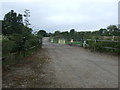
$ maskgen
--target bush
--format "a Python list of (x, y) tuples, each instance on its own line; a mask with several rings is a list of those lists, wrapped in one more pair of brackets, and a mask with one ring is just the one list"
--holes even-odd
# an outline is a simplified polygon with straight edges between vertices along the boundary
[(91, 40), (89, 42), (88, 40), (89, 48), (90, 48), (94, 49), (98, 51), (103, 51), (112, 52), (119, 53), (120, 51), (120, 42), (114, 42), (110, 41), (112, 42), (104, 41), (96, 41), (96, 44), (95, 41)]
[(15, 43), (12, 41), (7, 38), (9, 37), (3, 36), (2, 39), (2, 56), (4, 57), (8, 55), (13, 49)]

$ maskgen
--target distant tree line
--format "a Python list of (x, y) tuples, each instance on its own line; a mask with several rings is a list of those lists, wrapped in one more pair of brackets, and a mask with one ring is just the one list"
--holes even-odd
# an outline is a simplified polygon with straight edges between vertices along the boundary
[(58, 31), (56, 31), (52, 34), (49, 36), (56, 38), (63, 38), (69, 40), (71, 39), (78, 40), (86, 39), (91, 38), (97, 36), (95, 37), (104, 36), (120, 36), (120, 31), (117, 27), (116, 25), (111, 25), (106, 28), (101, 28), (100, 30), (92, 31), (84, 31), (78, 32), (74, 30), (76, 29), (71, 29), (70, 32), (66, 31), (62, 32)]

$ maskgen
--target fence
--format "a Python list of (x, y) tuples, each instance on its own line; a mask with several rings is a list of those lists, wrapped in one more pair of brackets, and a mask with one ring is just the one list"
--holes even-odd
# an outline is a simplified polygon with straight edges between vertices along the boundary
[(87, 43), (89, 48), (93, 48), (94, 50), (105, 51), (119, 52), (120, 52), (120, 41), (106, 40), (100, 40), (90, 39), (85, 40), (87, 41), (86, 45), (87, 45)]
[[(77, 41), (76, 41), (72, 39), (71, 41), (66, 40), (65, 43), (66, 44), (74, 46), (78, 46), (86, 48), (89, 48), (100, 51), (109, 51), (116, 52), (120, 52), (120, 41), (108, 40), (103, 40), (89, 39), (84, 39)], [(54, 39), (53, 40), (54, 42)]]

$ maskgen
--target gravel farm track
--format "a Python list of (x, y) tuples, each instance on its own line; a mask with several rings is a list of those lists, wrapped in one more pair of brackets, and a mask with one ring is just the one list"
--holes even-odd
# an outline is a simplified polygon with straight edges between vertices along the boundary
[(24, 64), (23, 63), (16, 65), (12, 67), (8, 70), (4, 72), (3, 73), (3, 88), (8, 88), (6, 87), (15, 88), (21, 88), (19, 87), (26, 88), (117, 88), (118, 86), (118, 57), (113, 55), (109, 55), (104, 53), (92, 52), (90, 50), (79, 47), (70, 46), (61, 44), (51, 43), (49, 42), (49, 38), (45, 37), (43, 40), (43, 46), (42, 50), (39, 50), (34, 54), (26, 58)]

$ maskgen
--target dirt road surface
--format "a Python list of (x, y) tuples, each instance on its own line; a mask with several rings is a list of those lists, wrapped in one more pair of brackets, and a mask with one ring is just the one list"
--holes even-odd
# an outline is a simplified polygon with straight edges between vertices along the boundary
[(111, 55), (107, 55), (95, 52), (90, 52), (89, 50), (81, 48), (82, 47), (75, 47), (66, 45), (51, 43), (47, 40), (50, 38), (44, 38), (43, 41), (43, 48), (38, 50), (31, 55), (28, 56), (18, 61), (20, 62), (7, 68), (4, 68), (2, 76), (2, 87), (5, 88), (117, 88), (118, 86), (118, 57), (116, 56)]
[(94, 52), (89, 52), (91, 51), (78, 47), (74, 47), (66, 45), (58, 44), (56, 44), (48, 42), (48, 38), (44, 38), (43, 43), (43, 48), (47, 50), (52, 62), (51, 64), (47, 65), (47, 70), (50, 71), (48, 70), (52, 68), (54, 73), (54, 87), (63, 88), (117, 88), (118, 86), (118, 57), (116, 56), (107, 55)]

